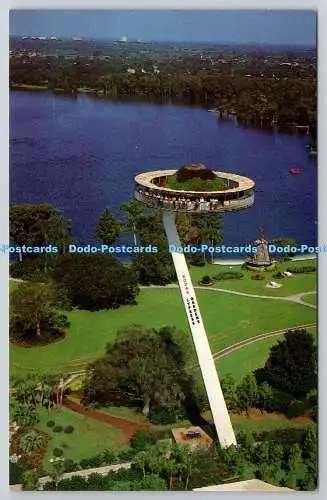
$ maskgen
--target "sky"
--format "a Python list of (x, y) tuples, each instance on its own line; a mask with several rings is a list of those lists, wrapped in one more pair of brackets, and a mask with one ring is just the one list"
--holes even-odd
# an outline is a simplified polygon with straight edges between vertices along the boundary
[(269, 44), (315, 46), (316, 42), (316, 15), (315, 11), (285, 10), (241, 10), (191, 11), (157, 10), (147, 11), (127, 10), (123, 11), (115, 10), (12, 10), (10, 14), (10, 34), (25, 36), (33, 35), (46, 36), (93, 38), (106, 39), (119, 39), (123, 37), (130, 39), (148, 41), (197, 42), (209, 42), (243, 44)]

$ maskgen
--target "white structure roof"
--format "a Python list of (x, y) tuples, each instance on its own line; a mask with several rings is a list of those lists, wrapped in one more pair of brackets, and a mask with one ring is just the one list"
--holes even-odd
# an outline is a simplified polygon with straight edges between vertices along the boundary
[(215, 485), (199, 488), (194, 489), (193, 491), (231, 491), (254, 492), (264, 492), (268, 491), (275, 492), (287, 492), (296, 491), (289, 488), (276, 486), (270, 484), (260, 480), (256, 479), (252, 479), (250, 480), (242, 481), (226, 484)]

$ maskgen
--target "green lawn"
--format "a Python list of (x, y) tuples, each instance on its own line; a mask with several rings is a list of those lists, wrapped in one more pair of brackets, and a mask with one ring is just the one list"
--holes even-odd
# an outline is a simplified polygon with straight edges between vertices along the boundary
[[(121, 430), (115, 428), (106, 423), (99, 422), (81, 415), (66, 408), (56, 410), (51, 410), (49, 415), (46, 409), (40, 409), (38, 413), (40, 420), (36, 426), (37, 429), (46, 433), (51, 437), (44, 459), (44, 469), (51, 472), (51, 464), (48, 460), (53, 457), (53, 448), (59, 448), (63, 449), (65, 458), (76, 460), (80, 460), (83, 458), (88, 458), (106, 449), (117, 449), (127, 444), (124, 434)], [(63, 432), (56, 433), (45, 424), (50, 420), (55, 421), (55, 424), (63, 426), (72, 425), (75, 431), (69, 435)]]
[[(229, 270), (229, 266), (214, 264), (207, 264), (203, 267), (197, 267), (191, 266), (190, 271), (194, 287), (198, 286), (201, 279), (204, 275), (208, 275), (212, 277), (222, 272), (240, 272), (245, 276), (239, 280), (234, 279), (214, 281), (212, 287), (225, 289), (254, 294), (273, 296), (287, 296), (304, 292), (310, 292), (317, 289), (317, 277), (316, 273), (298, 274), (288, 278), (280, 279), (272, 278), (277, 271), (282, 271), (289, 267), (298, 267), (306, 265), (315, 265), (316, 260), (309, 260), (307, 261), (287, 262), (278, 264), (278, 269), (271, 271), (261, 271), (255, 272), (242, 269), (241, 266), (233, 266)], [(266, 288), (266, 284), (272, 281), (276, 281), (284, 286), (278, 289)], [(262, 274), (266, 279), (258, 281), (251, 279), (256, 274)]]
[[(123, 419), (134, 423), (143, 423), (148, 422), (146, 418), (142, 413), (134, 411), (134, 410), (126, 407), (120, 406), (104, 406), (97, 408), (96, 406), (95, 411)], [(80, 398), (73, 395), (69, 395), (69, 399), (78, 403), (80, 402)]]
[(230, 372), (237, 383), (241, 382), (245, 375), (257, 368), (264, 366), (265, 363), (269, 355), (270, 348), (283, 338), (283, 335), (280, 335), (254, 343), (235, 351), (215, 362), (220, 378), (224, 378)]
[[(56, 343), (42, 347), (26, 348), (10, 345), (10, 362), (12, 375), (23, 374), (29, 371), (41, 370), (47, 373), (57, 373), (81, 368), (104, 353), (106, 343), (113, 340), (118, 329), (134, 323), (157, 328), (171, 324), (188, 333), (185, 315), (178, 289), (143, 289), (138, 298), (138, 306), (125, 306), (118, 309), (98, 312), (76, 311), (68, 313), (71, 325), (67, 332), (66, 338)], [(307, 323), (313, 323), (316, 319), (316, 311), (301, 305), (279, 300), (257, 299), (210, 291), (199, 290), (197, 294), (212, 349), (215, 352), (240, 340), (265, 332)]]
[(278, 429), (291, 428), (300, 428), (307, 427), (314, 424), (310, 421), (306, 422), (293, 422), (287, 419), (277, 415), (273, 414), (269, 415), (269, 414), (264, 415), (264, 418), (260, 419), (256, 418), (250, 418), (245, 416), (233, 414), (232, 413), (231, 418), (232, 423), (235, 431), (246, 431), (255, 432), (266, 431), (270, 431)]
[[(275, 345), (278, 341), (283, 340), (283, 335), (280, 335), (265, 339), (241, 348), (216, 361), (217, 370), (220, 378), (224, 378), (230, 372), (237, 383), (241, 382), (245, 375), (257, 368), (263, 367), (268, 357), (271, 346)], [(316, 334), (316, 328), (306, 328), (306, 330), (312, 333), (315, 338)]]
[(302, 300), (311, 304), (316, 305), (317, 305), (317, 294), (310, 294), (302, 296)]

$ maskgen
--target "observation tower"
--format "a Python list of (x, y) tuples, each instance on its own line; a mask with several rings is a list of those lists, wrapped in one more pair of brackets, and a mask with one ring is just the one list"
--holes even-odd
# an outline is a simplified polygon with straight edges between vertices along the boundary
[[(169, 245), (174, 245), (174, 248), (182, 247), (175, 223), (175, 212), (187, 212), (195, 214), (218, 213), (241, 210), (251, 206), (254, 202), (254, 183), (251, 179), (235, 174), (210, 170), (202, 164), (189, 164), (178, 170), (160, 170), (140, 174), (135, 177), (135, 198), (152, 208), (161, 209), (163, 214), (163, 221)], [(172, 252), (172, 256), (186, 313), (210, 406), (217, 434), (221, 447), (236, 445), (236, 440), (224, 398), (199, 308), (184, 255), (178, 252)]]

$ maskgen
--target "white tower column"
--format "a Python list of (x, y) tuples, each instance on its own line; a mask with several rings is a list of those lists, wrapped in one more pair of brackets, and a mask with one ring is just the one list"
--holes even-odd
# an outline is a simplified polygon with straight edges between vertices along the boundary
[[(183, 253), (176, 252), (172, 252), (172, 256), (178, 279), (180, 289), (195, 348), (197, 355), (214, 422), (218, 437), (221, 447), (228, 447), (232, 445), (236, 445), (236, 440), (224, 398), (204, 326), (186, 262), (185, 258)], [(174, 212), (164, 211), (163, 216), (164, 225), (169, 245), (181, 246), (175, 223), (175, 216)]]

